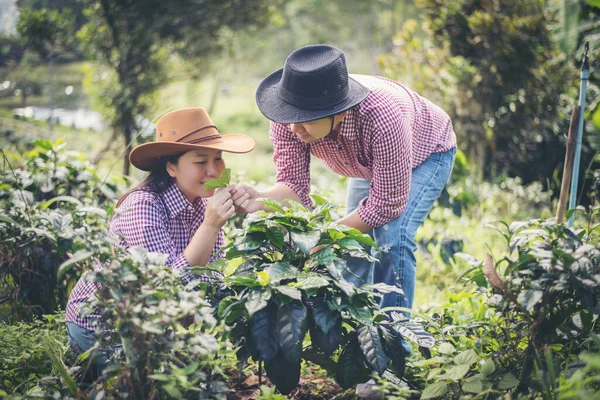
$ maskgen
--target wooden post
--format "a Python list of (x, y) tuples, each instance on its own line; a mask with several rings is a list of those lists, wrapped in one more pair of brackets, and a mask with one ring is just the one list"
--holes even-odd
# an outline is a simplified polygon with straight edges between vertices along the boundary
[(562, 179), (560, 196), (558, 205), (557, 216), (557, 224), (561, 224), (564, 220), (567, 205), (569, 196), (569, 191), (571, 184), (575, 148), (577, 135), (577, 129), (579, 122), (580, 109), (579, 105), (576, 105), (572, 113), (567, 141), (565, 161), (564, 166)]

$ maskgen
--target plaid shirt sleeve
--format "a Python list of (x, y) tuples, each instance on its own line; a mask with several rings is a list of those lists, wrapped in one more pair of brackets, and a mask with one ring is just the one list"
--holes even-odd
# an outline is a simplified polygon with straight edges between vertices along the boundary
[(310, 197), (310, 156), (308, 153), (308, 146), (301, 141), (292, 133), (287, 124), (282, 124), (271, 122), (270, 135), (274, 150), (273, 159), (277, 171), (276, 176), (276, 184), (286, 186), (296, 193), (300, 198), (302, 203), (308, 207), (312, 206), (312, 200)]
[(183, 253), (177, 253), (175, 246), (168, 232), (165, 228), (168, 224), (167, 217), (163, 210), (163, 206), (150, 198), (144, 198), (124, 208), (118, 216), (113, 221), (113, 232), (120, 237), (122, 242), (126, 243), (128, 247), (142, 247), (149, 251), (169, 255), (165, 264), (176, 270), (179, 270), (191, 267), (190, 266)]
[(389, 114), (389, 110), (386, 114), (376, 115), (365, 123), (363, 129), (372, 132), (371, 142), (373, 158), (373, 176), (371, 182), (369, 196), (361, 201), (357, 210), (359, 216), (368, 226), (379, 227), (396, 218), (403, 212), (408, 201), (412, 171), (411, 159), (412, 135), (411, 121), (409, 116), (398, 111)]

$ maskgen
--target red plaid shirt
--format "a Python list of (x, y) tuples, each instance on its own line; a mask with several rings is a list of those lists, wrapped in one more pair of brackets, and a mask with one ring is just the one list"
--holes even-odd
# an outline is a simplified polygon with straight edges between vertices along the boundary
[[(192, 204), (186, 199), (174, 182), (164, 193), (157, 194), (142, 190), (132, 192), (122, 203), (117, 214), (110, 223), (109, 235), (118, 238), (118, 247), (125, 249), (132, 247), (142, 247), (151, 252), (161, 253), (169, 255), (165, 264), (176, 270), (183, 270), (191, 266), (182, 253), (194, 234), (204, 220), (207, 198), (196, 198)], [(91, 315), (79, 315), (79, 308), (85, 302), (97, 291), (98, 285), (87, 280), (89, 274), (84, 274), (71, 292), (66, 309), (66, 320), (88, 329), (94, 329), (94, 324), (100, 316), (100, 310), (95, 310)], [(219, 250), (225, 245), (223, 230), (218, 235), (209, 263), (225, 255)], [(182, 272), (182, 277), (189, 282), (192, 277)], [(102, 269), (99, 264), (95, 269)]]
[[(357, 75), (351, 76), (371, 90), (366, 99), (348, 113), (342, 123), (338, 136), (329, 135), (310, 144), (310, 153), (323, 161), (328, 168), (341, 175), (371, 180), (369, 196), (361, 201), (358, 208), (358, 215), (369, 226), (378, 227), (398, 217), (403, 211), (408, 201), (412, 170), (426, 160), (431, 154), (448, 151), (457, 145), (450, 117), (440, 108), (399, 83), (386, 78)], [(308, 145), (303, 142), (290, 130), (289, 125), (271, 122), (270, 136), (274, 147), (274, 161), (277, 171), (276, 182), (289, 187), (299, 196), (305, 205), (310, 206), (310, 158), (307, 153)]]

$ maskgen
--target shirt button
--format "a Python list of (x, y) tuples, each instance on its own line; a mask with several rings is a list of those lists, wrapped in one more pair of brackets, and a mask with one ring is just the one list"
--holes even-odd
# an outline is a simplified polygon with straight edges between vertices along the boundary
[(343, 149), (343, 148), (340, 144), (338, 147), (339, 152), (340, 151), (344, 150)]
[(345, 162), (346, 167), (347, 166), (350, 165), (349, 162)]

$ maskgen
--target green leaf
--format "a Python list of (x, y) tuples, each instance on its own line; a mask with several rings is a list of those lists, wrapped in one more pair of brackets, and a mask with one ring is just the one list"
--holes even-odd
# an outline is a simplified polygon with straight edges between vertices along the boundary
[(261, 202), (266, 206), (274, 211), (282, 213), (286, 212), (281, 203), (271, 199), (264, 198), (259, 200)]
[(71, 269), (74, 265), (91, 257), (94, 253), (92, 251), (82, 250), (77, 251), (71, 258), (61, 264), (58, 269), (57, 276), (57, 281), (59, 281), (66, 272)]
[(448, 392), (448, 388), (446, 382), (437, 382), (427, 386), (422, 392), (421, 399), (430, 399), (438, 397), (442, 397)]
[(471, 366), (467, 365), (456, 365), (447, 370), (444, 374), (438, 377), (438, 379), (448, 379), (454, 381), (458, 381), (464, 377), (469, 371)]
[(301, 301), (302, 299), (302, 292), (294, 287), (286, 286), (287, 285), (283, 285), (281, 286), (277, 286), (273, 288), (278, 291), (282, 294), (291, 298), (295, 300)]
[(218, 179), (211, 179), (204, 184), (204, 188), (208, 190), (226, 187), (228, 185)]
[(83, 206), (83, 204), (81, 201), (74, 197), (64, 195), (66, 196), (58, 196), (46, 201), (46, 202), (42, 203), (41, 208), (45, 210), (46, 209), (52, 204), (59, 201), (72, 203), (78, 206)]
[(456, 352), (456, 348), (450, 343), (448, 342), (444, 342), (440, 344), (438, 348), (439, 353), (447, 355), (451, 355), (455, 353)]
[(478, 356), (476, 352), (472, 349), (469, 350), (465, 351), (464, 351), (458, 354), (454, 357), (454, 360), (455, 364), (460, 365), (470, 365), (477, 362), (479, 357)]
[(302, 342), (308, 330), (307, 322), (307, 311), (303, 303), (297, 301), (293, 301), (287, 304), (280, 305), (278, 312), (278, 319), (277, 326), (279, 333), (279, 341), (281, 350), (286, 359), (294, 363), (299, 362), (302, 349)]
[(258, 289), (253, 289), (249, 292), (247, 301), (246, 302), (246, 308), (250, 316), (266, 307), (268, 301), (271, 297), (271, 290), (260, 289), (256, 288)]
[(372, 324), (372, 314), (370, 310), (366, 307), (362, 305), (356, 305), (351, 302), (347, 306), (348, 310), (352, 315), (355, 318), (360, 322), (366, 325)]
[(305, 290), (310, 289), (324, 287), (329, 285), (329, 281), (323, 277), (317, 276), (309, 276), (302, 278), (298, 279), (296, 284), (293, 286), (299, 287)]
[(357, 328), (357, 331), (359, 344), (368, 366), (374, 371), (380, 375), (385, 371), (391, 359), (386, 353), (379, 331), (375, 326), (362, 325)]
[(310, 252), (310, 250), (316, 246), (320, 238), (320, 232), (316, 231), (312, 231), (308, 232), (291, 232), (292, 239), (296, 245), (303, 253), (308, 255)]
[(264, 271), (268, 273), (271, 281), (274, 284), (278, 283), (283, 280), (294, 279), (297, 277), (298, 273), (297, 269), (290, 264), (285, 262), (277, 262), (273, 264), (264, 268)]
[(313, 307), (312, 312), (315, 324), (325, 335), (329, 333), (330, 329), (332, 329), (341, 318), (340, 313), (335, 311), (330, 310), (329, 306), (327, 304), (323, 299), (315, 298), (313, 303)]
[(543, 292), (538, 290), (525, 290), (519, 294), (517, 300), (523, 307), (527, 311), (531, 311), (535, 306), (537, 304), (541, 301), (543, 296)]
[(230, 184), (231, 178), (231, 170), (230, 168), (226, 168), (221, 174), (219, 178), (219, 179), (222, 183), (226, 184), (226, 186)]
[(352, 334), (352, 336), (339, 357), (336, 372), (336, 380), (343, 389), (347, 389), (355, 385), (368, 379), (368, 370), (363, 366), (364, 356), (360, 349), (357, 336)]
[(495, 371), (496, 367), (495, 368), (495, 364), (491, 358), (490, 358), (485, 361), (485, 362), (481, 367), (480, 371), (482, 375), (487, 376), (488, 376), (492, 375)]
[(281, 229), (277, 228), (268, 228), (265, 233), (267, 238), (268, 239), (278, 248), (282, 250), (285, 242), (285, 237), (284, 233)]
[(199, 366), (199, 362), (194, 362), (192, 363), (186, 367), (180, 370), (181, 373), (187, 376), (190, 375), (198, 370)]
[(483, 391), (483, 378), (481, 375), (478, 375), (467, 378), (461, 387), (464, 392), (477, 394)]
[(279, 346), (279, 339), (277, 323), (277, 308), (274, 303), (270, 303), (268, 306), (254, 313), (251, 323), (251, 335), (258, 351), (258, 358), (263, 361), (273, 359), (277, 354)]
[(507, 373), (503, 375), (502, 376), (497, 384), (497, 388), (501, 390), (505, 390), (513, 388), (517, 386), (519, 382), (519, 380), (511, 373)]
[(163, 374), (154, 374), (147, 376), (151, 379), (164, 382), (167, 382), (171, 380), (171, 377), (167, 375)]

